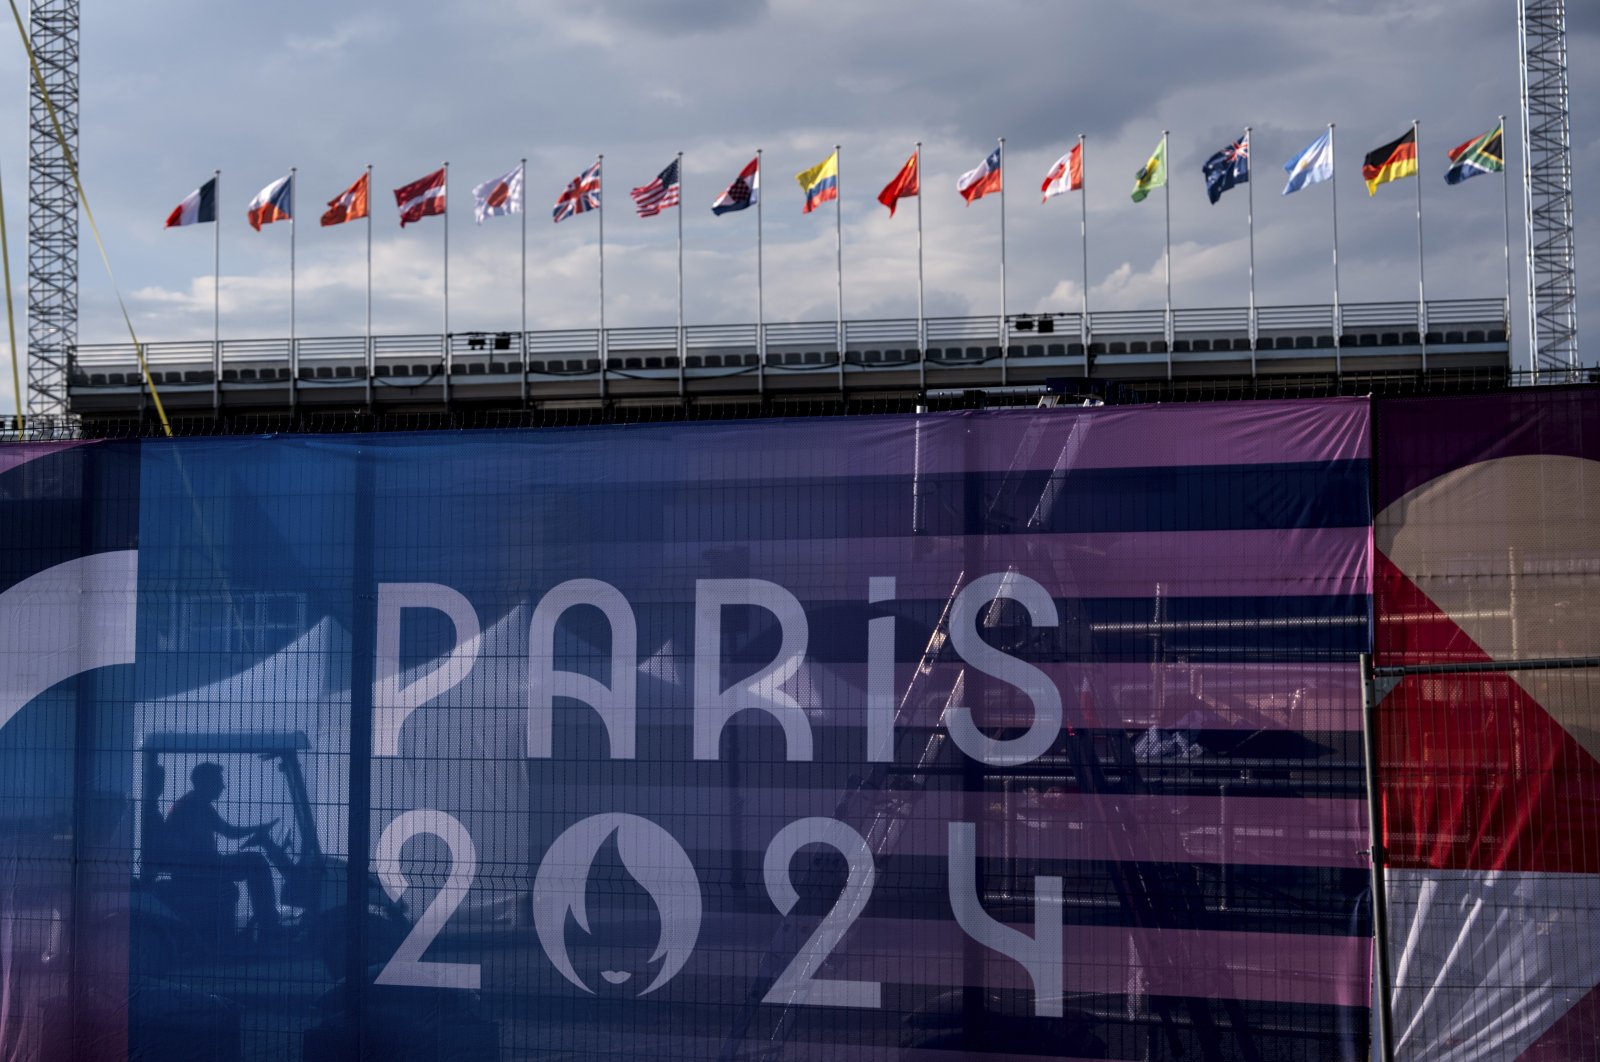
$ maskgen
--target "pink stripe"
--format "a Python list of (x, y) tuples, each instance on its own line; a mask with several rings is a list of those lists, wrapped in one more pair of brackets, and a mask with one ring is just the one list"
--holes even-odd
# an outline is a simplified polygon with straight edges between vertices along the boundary
[(935, 414), (919, 416), (785, 422), (781, 431), (740, 431), (737, 446), (687, 451), (669, 445), (654, 455), (630, 454), (617, 480), (655, 482), (706, 478), (717, 479), (959, 474), (979, 470), (1028, 470), (1196, 466), (1326, 461), (1369, 457), (1368, 404), (1365, 398), (1285, 402), (1248, 402), (1068, 410)]
[[(1058, 598), (1258, 596), (1367, 594), (1370, 586), (1367, 555), (1369, 528), (1341, 528), (1127, 532), (818, 539), (799, 546), (791, 541), (750, 541), (739, 545), (752, 576), (772, 580), (808, 600), (865, 600), (871, 577), (897, 573), (897, 598), (946, 600), (962, 574), (1015, 570), (1041, 583)], [(708, 554), (727, 543), (656, 542), (612, 546), (618, 579), (641, 589), (681, 589), (684, 572), (698, 569)], [(635, 568), (625, 566), (629, 557), (648, 558)]]
[(19, 467), (36, 459), (64, 450), (88, 444), (90, 441), (70, 441), (66, 442), (42, 442), (7, 444), (0, 447), (0, 473)]
[[(976, 822), (979, 853), (987, 857), (1063, 861), (1116, 861), (1352, 868), (1366, 866), (1359, 852), (1365, 847), (1365, 802), (1357, 799), (1099, 795), (1068, 792), (1044, 780), (1004, 792), (978, 793), (935, 792), (921, 795), (903, 812), (903, 826), (880, 856), (944, 857), (948, 850), (948, 824), (953, 821)], [(852, 800), (839, 812), (842, 790), (746, 789), (739, 791), (744, 831), (737, 841), (747, 850), (764, 850), (778, 830), (799, 817), (840, 815), (857, 823), (873, 811)], [(630, 799), (652, 810), (657, 820), (685, 846), (703, 851), (728, 846), (727, 792), (702, 793), (681, 788), (647, 787), (630, 791)]]
[[(1037, 665), (1063, 697), (1063, 725), (1096, 729), (1270, 730), (1315, 733), (1361, 730), (1359, 677), (1352, 666), (1284, 664), (1155, 665), (1146, 663), (1052, 664)], [(1032, 704), (1012, 687), (953, 661), (935, 664), (923, 672), (912, 662), (897, 665), (894, 686), (900, 726), (935, 726), (962, 674), (975, 719), (982, 725), (1030, 725)], [(864, 663), (806, 665), (784, 688), (811, 710), (813, 726), (865, 726), (867, 668)], [(1082, 693), (1085, 680), (1091, 693)]]

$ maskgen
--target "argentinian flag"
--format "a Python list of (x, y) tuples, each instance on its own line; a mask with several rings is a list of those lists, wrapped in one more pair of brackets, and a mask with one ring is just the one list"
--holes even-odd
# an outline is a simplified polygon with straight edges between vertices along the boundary
[(1296, 158), (1285, 164), (1284, 169), (1290, 176), (1282, 194), (1286, 196), (1301, 189), (1306, 185), (1328, 180), (1333, 177), (1334, 152), (1331, 128), (1325, 132)]

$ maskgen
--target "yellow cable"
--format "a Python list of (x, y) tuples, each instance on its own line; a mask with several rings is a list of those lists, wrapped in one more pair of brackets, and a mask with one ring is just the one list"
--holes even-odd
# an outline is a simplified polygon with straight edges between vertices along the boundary
[(10, 353), (17, 421), (17, 438), (20, 442), (24, 437), (24, 412), (21, 395), (20, 378), (16, 339), (13, 291), (9, 263), (9, 253), (3, 195), (3, 185), (0, 185), (0, 259), (3, 263), (7, 318), (10, 342)]
[(133, 344), (145, 383), (148, 388), (165, 435), (172, 437), (171, 426), (149, 370), (144, 354), (114, 275), (104, 243), (82, 185), (76, 161), (65, 137), (52, 100), (44, 83), (38, 60), (27, 34), (15, 0), (8, 0), (19, 34), (29, 58), (34, 81), (40, 92), (51, 120), (57, 140), (72, 177), (77, 194), (89, 224)]

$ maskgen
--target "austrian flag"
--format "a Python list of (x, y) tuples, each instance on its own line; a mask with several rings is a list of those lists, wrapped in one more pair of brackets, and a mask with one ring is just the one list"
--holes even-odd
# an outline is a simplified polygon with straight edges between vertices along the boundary
[(395, 190), (394, 194), (399, 210), (401, 227), (431, 215), (443, 215), (446, 210), (446, 196), (447, 168), (442, 168), (420, 179)]

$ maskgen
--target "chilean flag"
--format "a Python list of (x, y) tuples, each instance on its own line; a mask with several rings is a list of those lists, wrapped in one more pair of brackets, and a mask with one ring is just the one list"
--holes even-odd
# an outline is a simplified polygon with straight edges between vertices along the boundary
[(442, 168), (398, 189), (394, 193), (399, 210), (401, 228), (426, 216), (444, 214), (446, 209), (446, 168)]
[(186, 197), (170, 214), (165, 223), (165, 227), (177, 227), (200, 223), (212, 223), (216, 221), (217, 178), (214, 176)]
[(966, 173), (959, 179), (957, 189), (962, 198), (970, 205), (973, 201), (989, 193), (1002, 191), (1003, 186), (1000, 147), (992, 151), (980, 166)]
[(262, 225), (284, 220), (293, 221), (293, 173), (273, 182), (261, 190), (251, 201), (248, 208), (248, 222), (254, 230), (260, 231)]

